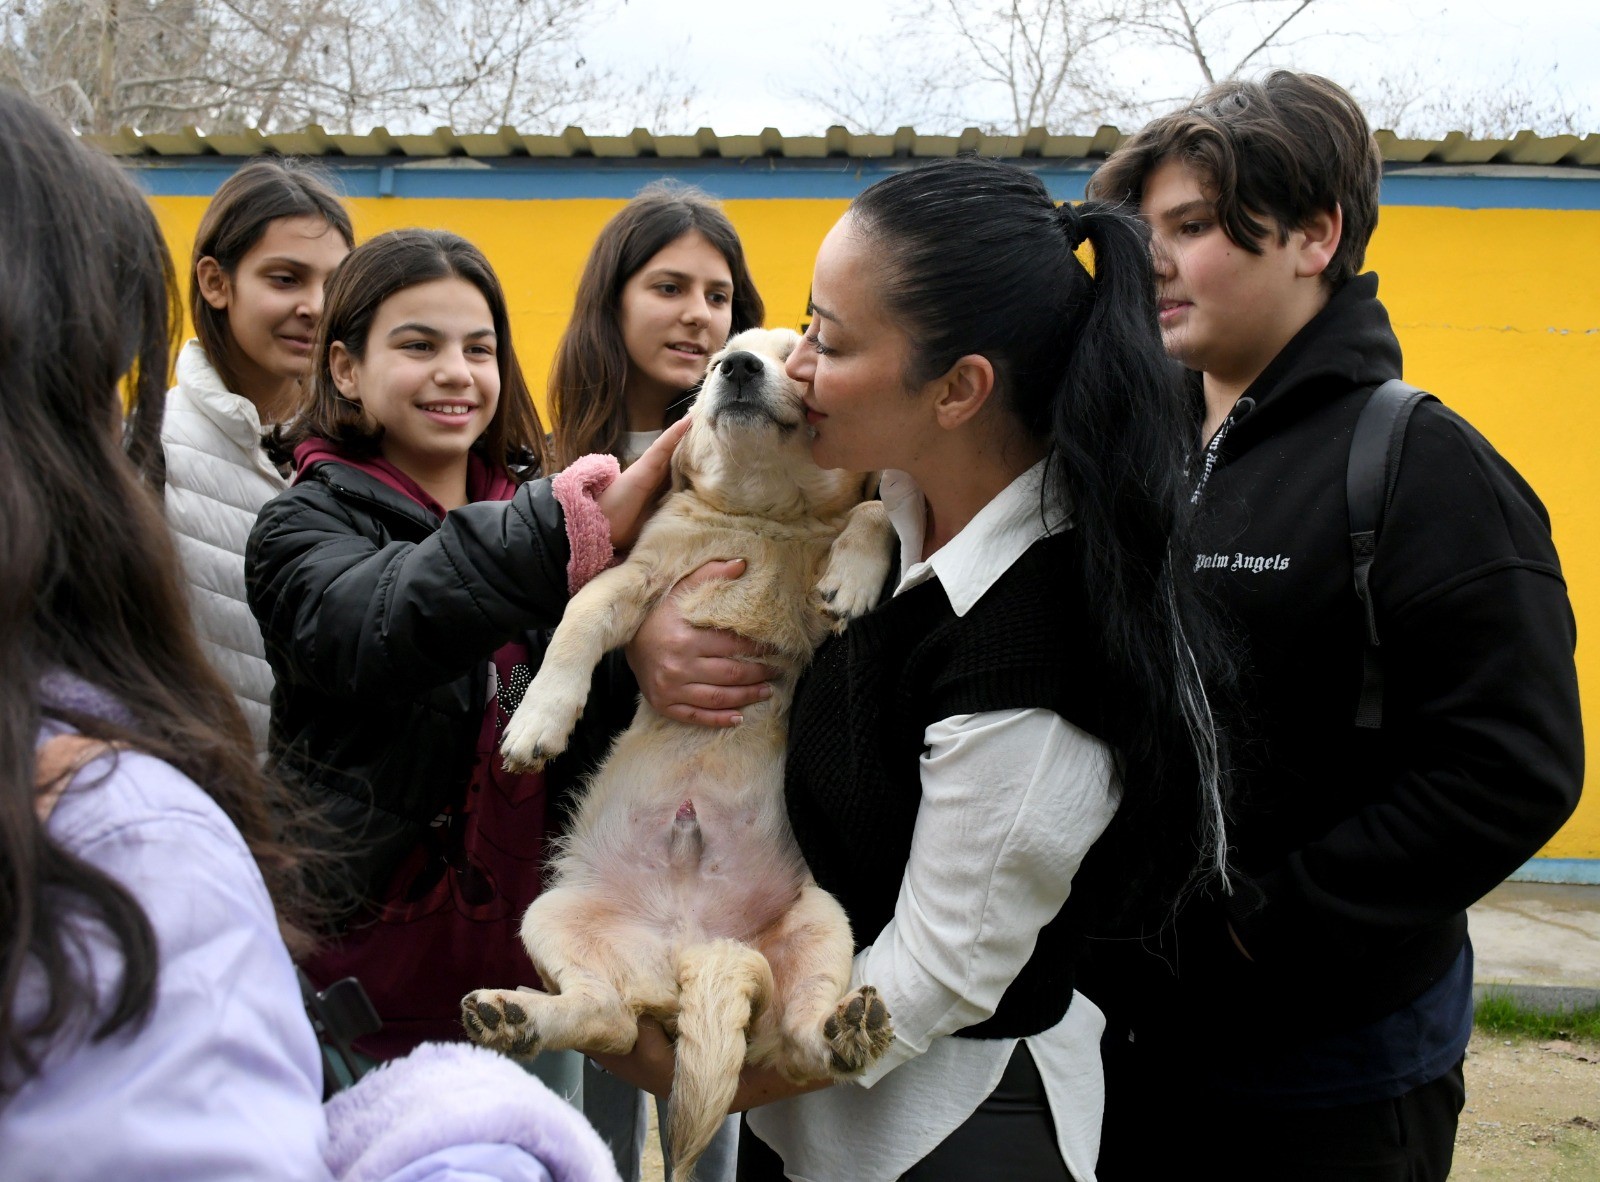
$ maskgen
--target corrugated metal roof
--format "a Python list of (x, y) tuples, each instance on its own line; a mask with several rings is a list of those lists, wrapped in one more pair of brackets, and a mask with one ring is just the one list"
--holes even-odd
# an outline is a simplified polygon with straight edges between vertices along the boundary
[[(1126, 136), (1116, 128), (1104, 125), (1091, 135), (1054, 135), (1039, 127), (1023, 135), (985, 135), (971, 128), (958, 135), (923, 135), (906, 126), (891, 134), (856, 134), (836, 126), (819, 136), (785, 136), (770, 127), (757, 134), (719, 135), (707, 127), (685, 135), (657, 135), (640, 128), (623, 136), (592, 136), (573, 126), (557, 135), (527, 135), (507, 126), (494, 133), (468, 134), (441, 128), (429, 134), (393, 134), (381, 128), (364, 135), (335, 134), (313, 124), (300, 131), (264, 135), (258, 131), (206, 134), (194, 128), (175, 133), (141, 133), (127, 127), (114, 134), (84, 136), (86, 140), (116, 155), (180, 158), (202, 156), (242, 157), (270, 153), (326, 157), (438, 159), (447, 158), (661, 158), (665, 159), (769, 157), (802, 160), (833, 158), (875, 159), (944, 157), (972, 151), (1004, 158), (1070, 159), (1107, 156)], [(1511, 139), (1474, 140), (1457, 131), (1437, 140), (1402, 140), (1386, 130), (1375, 134), (1385, 160), (1392, 163), (1600, 166), (1600, 134), (1540, 136), (1524, 130)]]

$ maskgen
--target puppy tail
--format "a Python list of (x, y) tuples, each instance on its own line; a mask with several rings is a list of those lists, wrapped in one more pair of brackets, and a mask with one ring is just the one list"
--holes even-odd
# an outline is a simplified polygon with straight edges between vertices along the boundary
[(688, 947), (680, 957), (675, 1079), (669, 1105), (667, 1138), (676, 1182), (692, 1182), (692, 1170), (729, 1112), (746, 1055), (749, 1024), (771, 997), (774, 982), (769, 964), (757, 950), (736, 941), (721, 939)]

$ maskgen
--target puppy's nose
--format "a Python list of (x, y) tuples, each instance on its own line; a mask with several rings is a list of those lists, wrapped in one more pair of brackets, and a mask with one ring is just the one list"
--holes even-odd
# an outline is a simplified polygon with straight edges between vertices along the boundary
[(721, 375), (732, 382), (736, 391), (742, 393), (745, 387), (754, 379), (763, 373), (763, 366), (759, 357), (749, 351), (740, 351), (728, 355), (721, 362), (718, 368)]

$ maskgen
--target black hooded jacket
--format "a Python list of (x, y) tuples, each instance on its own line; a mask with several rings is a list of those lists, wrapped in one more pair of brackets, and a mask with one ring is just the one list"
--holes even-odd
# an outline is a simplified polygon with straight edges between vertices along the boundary
[[(1400, 349), (1370, 273), (1347, 282), (1246, 391), (1222, 428), (1201, 472), (1196, 575), (1240, 635), (1247, 680), (1245, 721), (1234, 741), (1239, 793), (1230, 827), (1236, 894), (1195, 899), (1161, 942), (1161, 956), (1118, 957), (1097, 1001), (1168, 1008), (1179, 1023), (1204, 1021), (1226, 1032), (1255, 1027), (1285, 1007), (1352, 1027), (1393, 1012), (1417, 997), (1454, 963), (1466, 935), (1465, 909), (1534, 854), (1574, 810), (1582, 784), (1583, 749), (1574, 661), (1575, 627), (1544, 507), (1524, 481), (1471, 426), (1439, 402), (1422, 402), (1409, 421), (1395, 494), (1384, 518), (1371, 574), (1386, 682), (1382, 730), (1355, 728), (1364, 626), (1353, 584), (1345, 478), (1353, 424), (1374, 387), (1402, 373)], [(1229, 921), (1253, 960), (1240, 957), (1227, 930)], [(1522, 394), (1508, 374), (1506, 397)], [(1158, 982), (1154, 999), (1136, 985)]]
[[(345, 464), (324, 461), (263, 508), (247, 545), (247, 597), (261, 628), (275, 677), (269, 755), (279, 772), (306, 791), (330, 825), (355, 898), (371, 901), (436, 816), (465, 791), (487, 697), (489, 659), (496, 649), (520, 636), (536, 664), (568, 600), (566, 574), (569, 552), (562, 512), (544, 479), (525, 482), (509, 502), (476, 502), (439, 518), (381, 481)], [(632, 715), (635, 688), (623, 662), (613, 656), (597, 672), (588, 711), (567, 752), (547, 773), (554, 804)]]

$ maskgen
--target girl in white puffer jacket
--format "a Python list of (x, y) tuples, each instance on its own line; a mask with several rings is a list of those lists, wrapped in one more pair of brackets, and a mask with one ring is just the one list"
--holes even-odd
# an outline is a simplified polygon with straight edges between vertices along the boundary
[(177, 363), (177, 384), (168, 394), (162, 437), (166, 463), (166, 517), (176, 536), (197, 627), (206, 655), (232, 688), (247, 719), (258, 752), (265, 749), (273, 680), (257, 625), (245, 601), (243, 549), (260, 507), (287, 487), (287, 480), (262, 449), (262, 433), (282, 420), (306, 372), (320, 316), (324, 282), (355, 242), (350, 217), (324, 179), (299, 162), (264, 158), (247, 163), (218, 189), (197, 230), (190, 276), (190, 299), (197, 335), (184, 346)]

